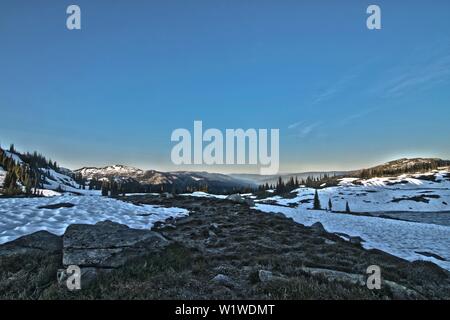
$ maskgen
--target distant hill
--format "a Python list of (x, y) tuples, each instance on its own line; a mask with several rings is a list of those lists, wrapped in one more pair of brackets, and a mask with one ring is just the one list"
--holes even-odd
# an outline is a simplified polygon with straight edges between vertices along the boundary
[(259, 185), (267, 184), (272, 185), (276, 184), (280, 176), (285, 183), (292, 177), (297, 177), (298, 180), (305, 180), (308, 178), (316, 179), (320, 182), (324, 176), (329, 178), (323, 180), (335, 180), (340, 177), (351, 177), (364, 178), (390, 176), (394, 176), (409, 173), (420, 173), (435, 170), (441, 167), (450, 167), (450, 160), (444, 160), (436, 158), (402, 158), (369, 168), (346, 171), (318, 171), (294, 173), (289, 173), (277, 175), (240, 174), (229, 174), (233, 177), (245, 181)]
[(74, 171), (74, 173), (79, 174), (89, 182), (95, 179), (99, 180), (112, 179), (129, 182), (133, 181), (140, 184), (147, 191), (161, 191), (161, 190), (182, 192), (192, 190), (206, 190), (217, 193), (226, 192), (246, 188), (255, 188), (256, 184), (252, 182), (222, 174), (203, 172), (184, 171), (164, 172), (153, 170), (144, 170), (132, 167), (121, 165), (114, 165), (99, 168), (91, 167), (85, 167)]
[(68, 169), (60, 167), (53, 161), (36, 152), (32, 153), (20, 153), (12, 146), (7, 150), (0, 148), (0, 193), (14, 195), (23, 193), (30, 195), (51, 195), (56, 193), (48, 192), (50, 190), (65, 192), (72, 192), (83, 193), (83, 186), (76, 180), (76, 176)]
[(300, 180), (307, 179), (308, 177), (315, 178), (320, 178), (326, 175), (329, 176), (343, 176), (347, 174), (351, 173), (351, 171), (315, 171), (313, 172), (289, 173), (277, 175), (269, 175), (247, 174), (230, 174), (229, 176), (245, 181), (259, 185), (268, 183), (269, 185), (278, 183), (277, 182), (280, 176), (285, 183), (292, 177), (296, 177)]
[(403, 159), (394, 160), (380, 165), (365, 169), (358, 170), (351, 172), (350, 176), (362, 178), (380, 177), (389, 176), (395, 176), (408, 173), (421, 173), (426, 172), (440, 168), (450, 166), (450, 160), (444, 160), (436, 158), (401, 158)]

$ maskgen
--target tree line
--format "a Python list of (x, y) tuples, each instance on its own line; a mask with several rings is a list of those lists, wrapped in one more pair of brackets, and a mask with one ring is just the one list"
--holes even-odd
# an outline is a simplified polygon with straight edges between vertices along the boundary
[(443, 160), (437, 159), (430, 159), (425, 162), (421, 162), (415, 163), (409, 165), (405, 165), (397, 167), (389, 166), (380, 166), (368, 169), (361, 170), (359, 174), (359, 178), (364, 179), (368, 179), (376, 177), (391, 176), (395, 176), (403, 174), (423, 173), (438, 169), (440, 167), (450, 166), (450, 161)]
[(8, 152), (0, 147), (0, 165), (6, 172), (2, 188), (5, 195), (16, 195), (20, 194), (33, 195), (38, 195), (41, 193), (37, 190), (42, 187), (43, 179), (42, 173), (39, 169), (41, 164), (45, 163), (48, 166), (51, 162), (52, 167), (58, 164), (46, 159), (37, 153), (21, 155), (20, 159), (24, 160), (20, 162), (14, 160), (14, 155), (18, 155), (13, 144), (9, 148)]

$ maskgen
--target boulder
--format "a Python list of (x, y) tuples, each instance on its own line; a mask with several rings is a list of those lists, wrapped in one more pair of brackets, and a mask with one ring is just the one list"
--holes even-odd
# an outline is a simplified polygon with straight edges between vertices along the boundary
[[(89, 268), (80, 268), (81, 273), (80, 277), (81, 283), (81, 288), (82, 288), (87, 285), (88, 285), (95, 280), (100, 272), (107, 272), (113, 269), (104, 269), (104, 270), (91, 267), (87, 267)], [(67, 288), (67, 281), (70, 274), (68, 274), (67, 269), (58, 269), (57, 274), (57, 280), (59, 285), (64, 288)]]
[[(366, 274), (356, 274), (350, 273), (334, 270), (318, 268), (309, 268), (303, 267), (302, 271), (307, 273), (313, 276), (320, 276), (325, 278), (331, 282), (345, 282), (353, 284), (362, 286), (366, 286), (367, 276)], [(409, 299), (422, 299), (424, 298), (421, 294), (414, 290), (406, 287), (395, 282), (382, 279), (381, 287), (387, 287), (391, 293), (393, 299), (398, 299), (402, 300)]]
[(210, 225), (210, 229), (218, 231), (216, 230), (219, 230), (219, 225), (216, 223), (211, 223)]
[(320, 222), (318, 222), (314, 223), (311, 227), (314, 231), (322, 232), (326, 232), (325, 228), (324, 227)]
[(255, 206), (255, 202), (251, 199), (246, 199), (244, 200), (246, 204), (250, 207), (254, 207)]
[(245, 204), (251, 207), (255, 206), (255, 202), (251, 199), (247, 199), (243, 197), (239, 194), (234, 194), (227, 196), (227, 198), (226, 199), (233, 202), (243, 204)]
[(259, 280), (264, 283), (264, 282), (268, 282), (272, 280), (274, 277), (273, 278), (273, 273), (271, 271), (263, 270), (259, 270), (258, 275)]
[(227, 276), (223, 274), (219, 274), (215, 276), (211, 281), (218, 284), (228, 287), (232, 287), (234, 286), (233, 282), (230, 277)]
[(0, 245), (0, 256), (7, 256), (25, 254), (56, 254), (60, 252), (62, 248), (62, 238), (46, 231), (39, 231), (37, 232), (23, 236), (15, 240), (2, 245)]
[(68, 227), (63, 237), (63, 263), (65, 266), (74, 265), (85, 268), (89, 267), (102, 268), (116, 268), (125, 264), (129, 260), (144, 255), (159, 252), (169, 244), (169, 241), (160, 234), (156, 232), (148, 230), (144, 230), (132, 229), (127, 226), (109, 221), (105, 221), (92, 225), (75, 224)]
[(239, 194), (234, 194), (227, 196), (226, 199), (231, 201), (233, 202), (240, 203), (244, 203), (245, 201), (245, 199)]
[(171, 193), (166, 192), (161, 195), (163, 198), (169, 199), (173, 199), (174, 197), (175, 196)]
[(279, 212), (275, 212), (271, 213), (271, 215), (281, 218), (285, 219), (286, 217), (283, 213)]
[(361, 237), (357, 236), (353, 237), (350, 237), (349, 240), (350, 243), (360, 245), (363, 241), (363, 239)]
[(262, 283), (266, 283), (274, 281), (281, 282), (285, 282), (289, 280), (283, 275), (277, 275), (273, 274), (273, 272), (266, 270), (259, 270), (257, 273), (257, 279)]

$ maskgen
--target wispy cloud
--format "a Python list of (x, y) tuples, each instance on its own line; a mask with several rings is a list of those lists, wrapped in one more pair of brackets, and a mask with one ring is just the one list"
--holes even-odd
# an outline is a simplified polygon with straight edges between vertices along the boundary
[(302, 124), (304, 124), (304, 121), (300, 121), (289, 125), (288, 128), (289, 129), (294, 129), (301, 125)]
[(344, 126), (350, 124), (355, 121), (364, 117), (376, 111), (381, 108), (374, 107), (376, 108), (367, 108), (346, 116), (341, 119), (338, 123), (340, 126)]
[(299, 121), (288, 126), (288, 129), (293, 130), (295, 130), (294, 136), (300, 138), (305, 138), (310, 135), (317, 129), (322, 125), (322, 121), (318, 121), (310, 123), (309, 123), (305, 121)]
[(388, 80), (376, 87), (372, 91), (372, 93), (378, 94), (382, 97), (387, 98), (392, 98), (399, 97), (419, 91), (429, 89), (443, 82), (450, 80), (450, 55), (447, 50), (446, 52), (438, 54), (428, 54), (425, 58), (417, 59), (417, 57), (412, 57), (406, 62), (392, 69), (390, 73)]
[(312, 104), (313, 106), (331, 99), (335, 96), (343, 91), (351, 84), (353, 80), (357, 78), (357, 74), (353, 73), (352, 74), (348, 74), (339, 79), (338, 81), (333, 84), (328, 88), (319, 94), (313, 99)]

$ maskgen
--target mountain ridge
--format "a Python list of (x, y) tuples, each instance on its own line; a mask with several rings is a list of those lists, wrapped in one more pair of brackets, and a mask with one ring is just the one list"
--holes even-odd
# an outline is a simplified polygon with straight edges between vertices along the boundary
[[(217, 193), (235, 191), (246, 188), (253, 188), (266, 183), (274, 183), (280, 176), (284, 180), (294, 177), (303, 178), (312, 177), (316, 179), (324, 176), (333, 177), (364, 177), (394, 175), (415, 171), (422, 172), (435, 169), (441, 166), (450, 166), (450, 160), (443, 160), (439, 158), (402, 158), (386, 162), (382, 164), (364, 169), (348, 171), (314, 171), (265, 176), (254, 174), (233, 174), (211, 173), (204, 171), (170, 171), (166, 172), (154, 170), (146, 170), (122, 164), (108, 165), (102, 167), (88, 166), (73, 170), (60, 167), (51, 161), (46, 159), (39, 154), (21, 153), (13, 149), (9, 150), (0, 149), (5, 159), (10, 158), (18, 166), (28, 165), (36, 170), (40, 176), (39, 183), (41, 189), (61, 190), (72, 192), (81, 189), (92, 188), (91, 182), (96, 182), (95, 190), (99, 190), (103, 181), (114, 180), (125, 185), (134, 192), (143, 191), (149, 192), (164, 191), (183, 192), (187, 191), (206, 190)], [(8, 168), (5, 164), (0, 163), (2, 170), (2, 183), (5, 179)], [(17, 181), (20, 186), (21, 181)]]

